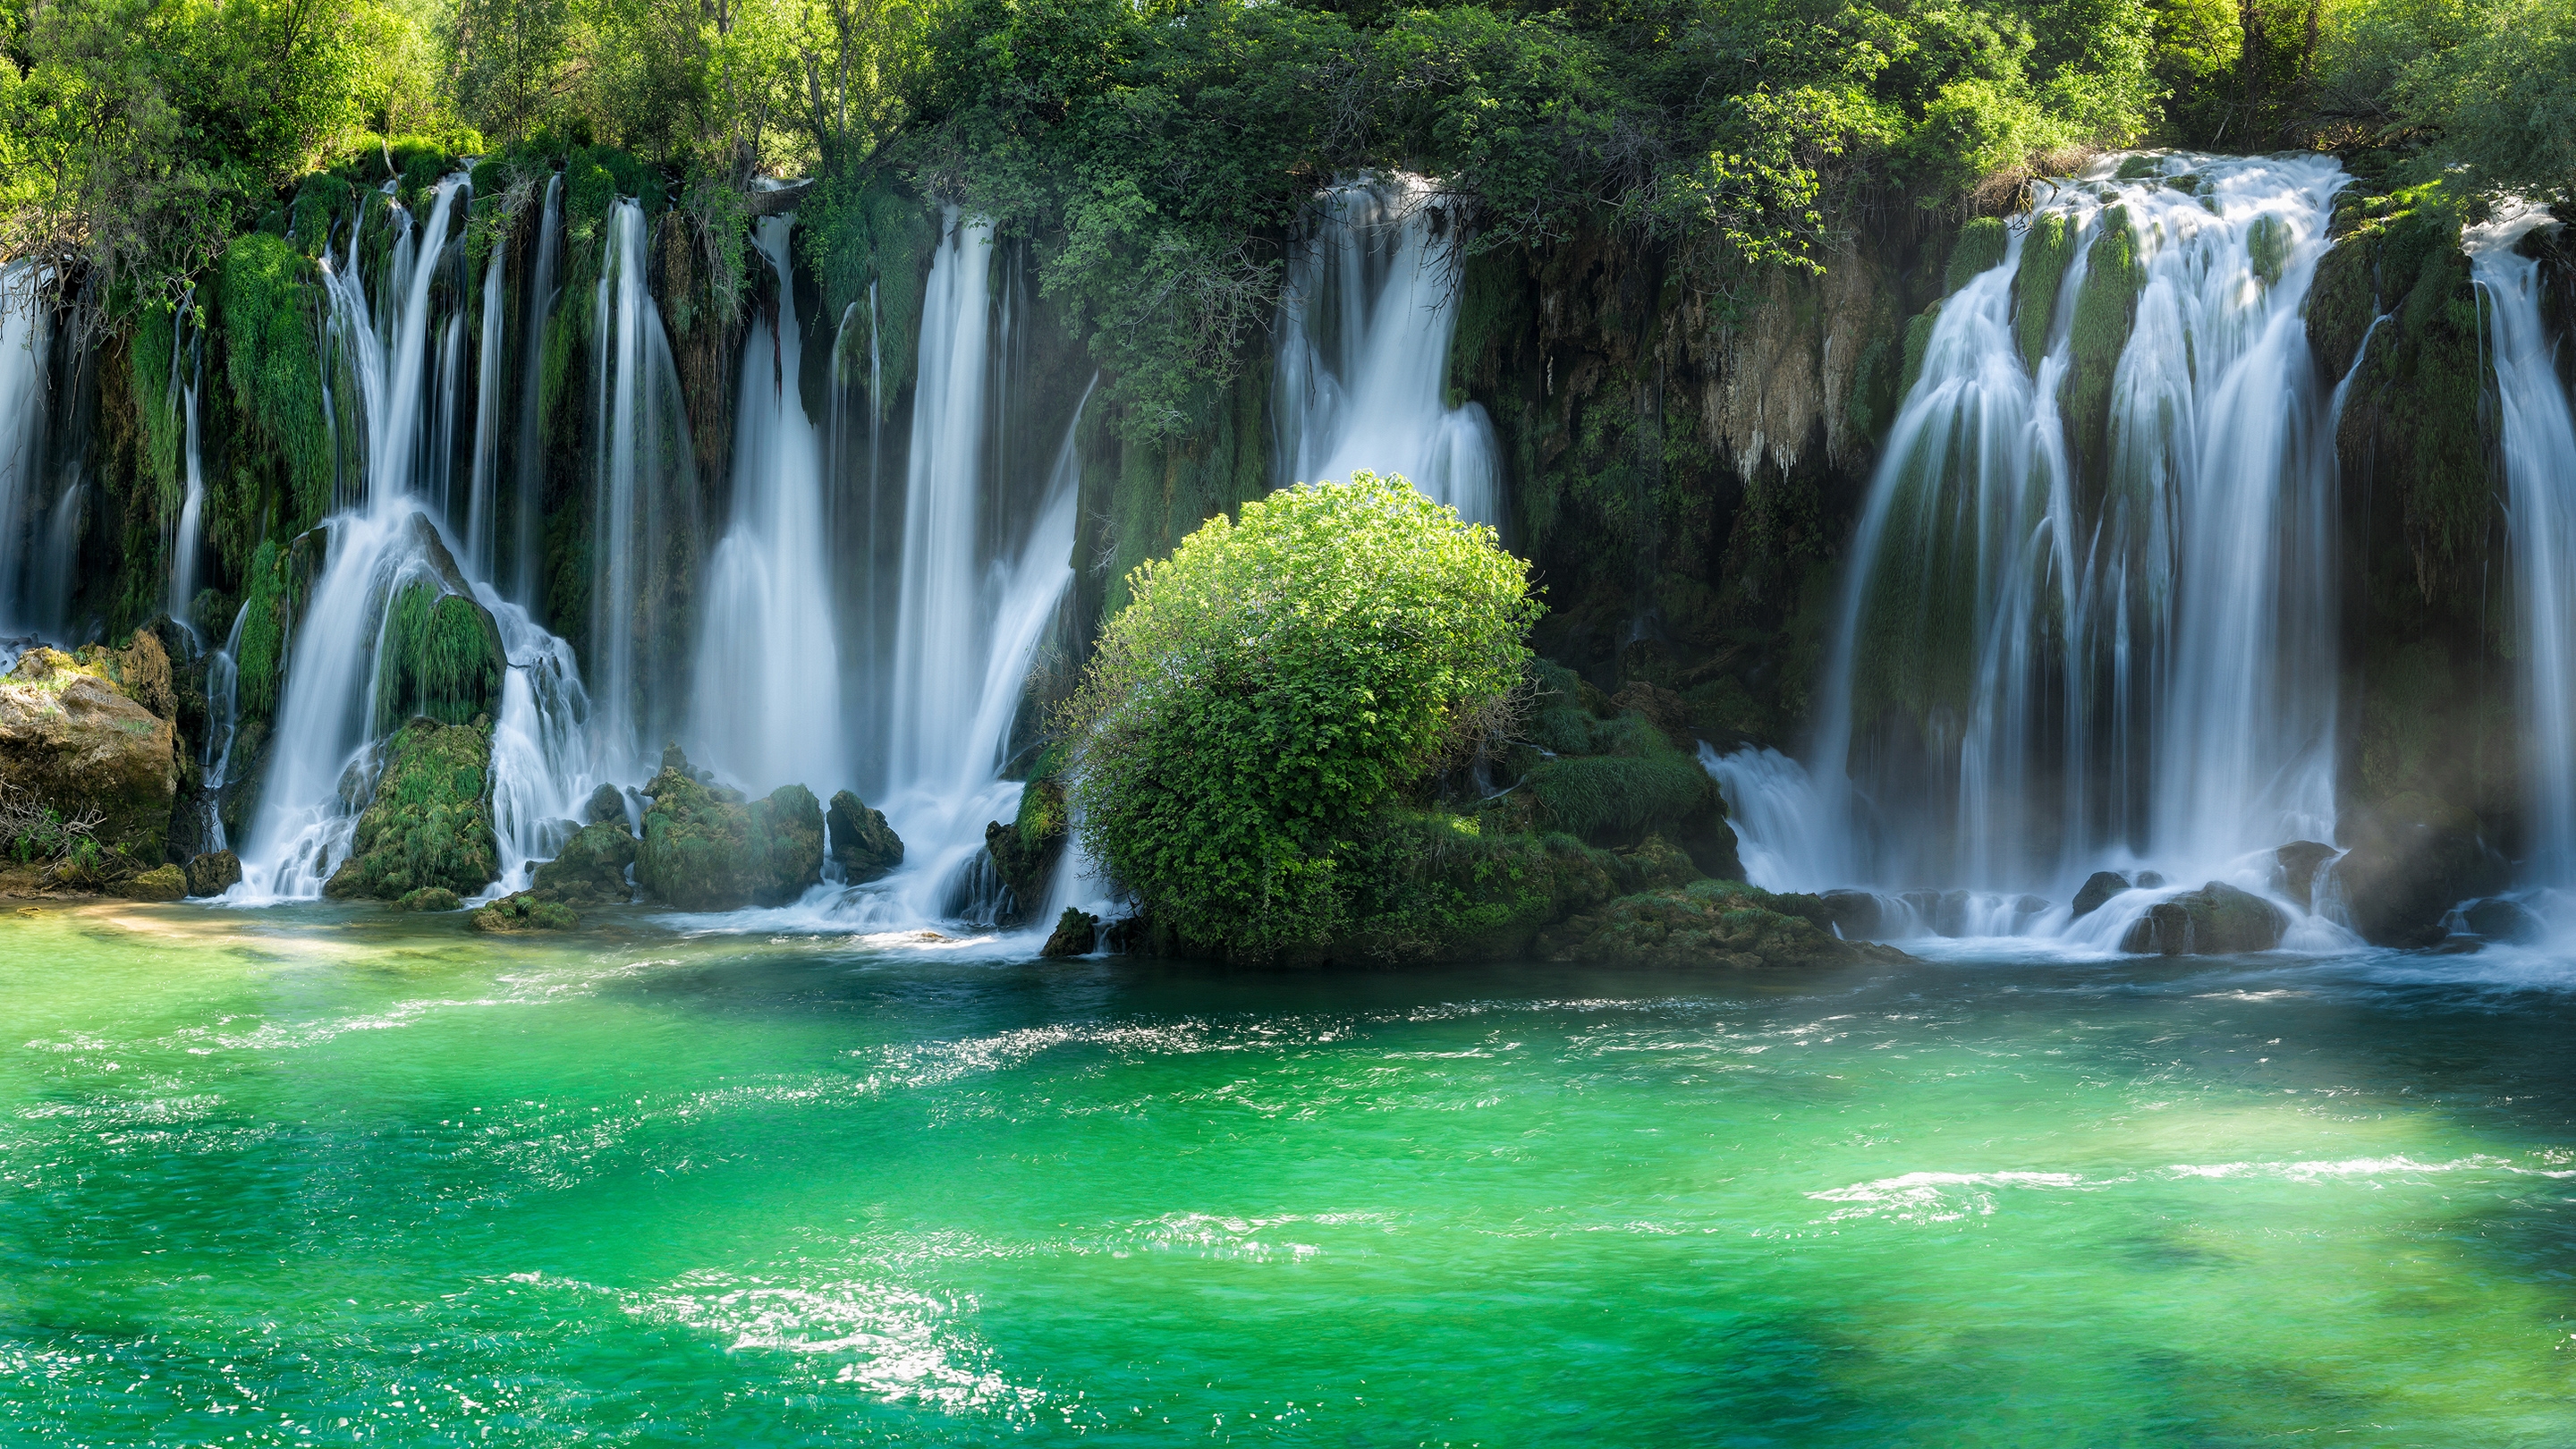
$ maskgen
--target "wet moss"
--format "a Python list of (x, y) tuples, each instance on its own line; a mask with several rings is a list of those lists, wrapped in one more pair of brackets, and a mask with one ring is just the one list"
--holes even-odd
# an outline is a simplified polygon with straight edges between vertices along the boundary
[(2004, 221), (1994, 217), (1975, 217), (1965, 224), (1953, 249), (1945, 273), (1945, 295), (1954, 294), (1974, 278), (2000, 264), (2007, 253), (2009, 237)]
[(2067, 215), (2052, 211), (2033, 218), (2025, 239), (2016, 276), (2016, 335), (2025, 365), (2035, 373), (2045, 353), (2061, 283), (2075, 251), (2075, 227)]
[(1817, 967), (1903, 960), (1902, 953), (1881, 944), (1845, 941), (1833, 933), (1821, 901), (1813, 896), (1777, 895), (1732, 881), (1698, 881), (1624, 896), (1548, 932), (1539, 948), (1552, 958), (1602, 964), (1673, 969), (1701, 967), (1744, 969)]
[(175, 517), (184, 500), (184, 394), (172, 386), (172, 364), (178, 336), (177, 315), (171, 307), (149, 302), (138, 309), (126, 351), (127, 393), (137, 441), (136, 455), (138, 476), (156, 493), (161, 511)]
[(1919, 380), (1942, 303), (1937, 301), (1908, 321), (1905, 329), (1903, 367), (1897, 392), (1897, 406), (1901, 408), (1903, 399), (1912, 392)]
[(2112, 387), (2118, 364), (2134, 325), (2137, 300), (2146, 280), (2133, 225), (2125, 206), (2111, 206), (2102, 213), (2075, 302), (2069, 370), (2061, 391), (2062, 412), (2079, 473), (2086, 479), (2088, 497), (2097, 501), (2108, 480), (2110, 447), (2109, 427)]
[(784, 786), (762, 800), (744, 803), (738, 792), (715, 788), (697, 778), (675, 748), (666, 752), (666, 765), (644, 789), (653, 801), (644, 818), (644, 837), (635, 864), (636, 881), (653, 897), (683, 910), (722, 910), (787, 903), (820, 880), (825, 825), (820, 805), (803, 785)]
[(477, 893), (498, 875), (497, 844), (492, 828), (489, 792), (489, 738), (482, 730), (415, 718), (384, 744), (385, 762), (372, 800), (359, 818), (351, 855), (325, 886), (325, 893), (335, 899), (361, 897), (398, 901), (422, 889), (437, 888), (462, 896)]
[[(334, 479), (333, 450), (322, 401), (316, 289), (311, 285), (312, 263), (278, 237), (253, 232), (233, 240), (219, 265), (219, 319), (225, 374), (239, 428), (235, 436), (237, 483), (251, 487), (273, 500), (290, 533), (309, 526), (329, 510)], [(248, 505), (237, 500), (230, 512)]]
[(292, 244), (307, 258), (319, 257), (328, 246), (336, 224), (353, 215), (356, 191), (346, 180), (326, 173), (307, 178), (299, 187), (288, 210)]
[(497, 714), (506, 657), (497, 627), (488, 612), (472, 599), (443, 591), (435, 582), (414, 579), (401, 586), (389, 602), (380, 641), (375, 710), (379, 730), (407, 717), (422, 716), (448, 724), (464, 724)]
[(242, 634), (237, 660), (237, 705), (245, 718), (265, 719), (274, 713), (281, 681), (288, 616), (289, 577), (285, 557), (277, 542), (261, 541), (244, 573)]
[[(889, 416), (899, 395), (910, 384), (917, 358), (922, 292), (934, 247), (939, 243), (940, 219), (927, 203), (888, 171), (876, 170), (858, 183), (827, 175), (799, 206), (798, 248), (821, 286), (823, 316), (834, 323), (853, 306), (865, 318), (870, 284), (876, 285), (880, 391), (875, 403), (880, 421)], [(839, 380), (846, 386), (865, 386), (869, 337), (863, 324), (846, 332), (849, 355), (834, 358)]]
[(2286, 222), (2275, 216), (2266, 215), (2256, 219), (2248, 232), (2248, 247), (2253, 272), (2266, 287), (2278, 283), (2285, 269), (2290, 243), (2290, 233)]

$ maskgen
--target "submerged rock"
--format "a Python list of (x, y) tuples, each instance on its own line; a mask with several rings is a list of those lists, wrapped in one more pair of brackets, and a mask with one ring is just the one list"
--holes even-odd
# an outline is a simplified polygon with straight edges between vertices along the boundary
[[(68, 818), (94, 810), (101, 818), (92, 838), (136, 862), (159, 860), (166, 849), (181, 771), (174, 726), (119, 689), (107, 651), (95, 651), (88, 662), (40, 645), (26, 651), (0, 685), (0, 778)], [(159, 683), (166, 694), (169, 666), (149, 634), (134, 649), (160, 660)]]
[(2279, 847), (2275, 852), (2282, 892), (2304, 910), (2314, 912), (2313, 893), (2320, 869), (2341, 854), (2334, 846), (2311, 841), (2296, 841)]
[(2122, 873), (2105, 870), (2090, 875), (2073, 898), (2071, 920), (2081, 919), (2099, 908), (2114, 897), (2132, 888), (2131, 879)]
[(2268, 950), (2278, 946), (2289, 923), (2287, 914), (2271, 902), (2215, 880), (2196, 890), (2157, 903), (2128, 930), (2121, 943), (2122, 951), (2140, 954), (2233, 954)]
[(416, 889), (406, 894), (396, 902), (396, 909), (407, 912), (444, 912), (459, 909), (462, 903), (457, 893), (444, 887), (432, 886)]
[(579, 925), (579, 916), (567, 906), (541, 899), (529, 892), (520, 892), (497, 900), (473, 912), (469, 917), (469, 924), (478, 931), (500, 933), (573, 929)]
[(177, 865), (164, 864), (149, 871), (143, 872), (111, 885), (111, 893), (123, 898), (140, 901), (161, 902), (181, 900), (187, 893), (187, 878)]
[(464, 897), (480, 890), (499, 875), (497, 845), (490, 817), (488, 736), (477, 728), (415, 717), (386, 744), (386, 760), (373, 799), (359, 818), (350, 857), (325, 884), (324, 894), (335, 899), (366, 897), (397, 901), (422, 888), (439, 887)]
[(632, 897), (626, 869), (638, 859), (637, 840), (625, 830), (621, 815), (618, 823), (595, 823), (583, 827), (571, 837), (556, 858), (535, 866), (532, 883), (535, 893), (543, 899), (584, 904), (623, 904)]
[(880, 879), (902, 863), (905, 847), (879, 810), (869, 807), (851, 791), (841, 790), (832, 797), (827, 819), (831, 857), (841, 866), (846, 883), (860, 884)]
[(1830, 908), (1816, 896), (1774, 895), (1737, 881), (1703, 881), (1626, 896), (1547, 931), (1541, 944), (1551, 959), (1601, 964), (1664, 967), (1784, 968), (1904, 960), (1903, 953), (1879, 943), (1847, 941), (1830, 932)]
[(2539, 940), (2545, 931), (2545, 924), (2537, 914), (2521, 903), (2508, 898), (2493, 897), (2472, 901), (2460, 912), (2462, 923), (2468, 931), (2486, 939), (2524, 944)]
[(229, 850), (198, 854), (187, 863), (188, 895), (196, 897), (218, 897), (243, 878), (242, 868), (235, 853)]
[(738, 792), (715, 788), (697, 777), (676, 745), (666, 749), (664, 768), (645, 789), (654, 802), (645, 815), (645, 834), (634, 864), (638, 883), (655, 898), (685, 910), (702, 911), (787, 903), (820, 880), (824, 841), (824, 815), (812, 792), (802, 785), (785, 785), (759, 801), (742, 802)]
[(1099, 934), (1099, 919), (1074, 907), (1067, 907), (1039, 953), (1044, 958), (1067, 958), (1087, 955), (1096, 947)]

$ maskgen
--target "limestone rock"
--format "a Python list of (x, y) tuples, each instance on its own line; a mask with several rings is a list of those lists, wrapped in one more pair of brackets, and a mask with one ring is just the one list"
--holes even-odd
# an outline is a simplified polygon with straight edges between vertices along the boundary
[(199, 854), (189, 861), (186, 868), (189, 895), (196, 897), (220, 896), (233, 885), (241, 881), (243, 875), (240, 863), (234, 851), (224, 850)]
[(645, 816), (645, 834), (636, 861), (636, 879), (653, 897), (684, 910), (705, 911), (783, 904), (819, 882), (824, 840), (823, 812), (811, 792), (802, 785), (783, 786), (762, 800), (743, 803), (737, 792), (715, 788), (696, 778), (676, 745), (665, 751), (664, 768), (645, 789), (654, 801)]
[(2545, 933), (2545, 924), (2537, 914), (2518, 901), (2501, 897), (2490, 897), (2471, 902), (2461, 910), (2462, 923), (2468, 931), (2490, 940), (2526, 944), (2538, 941)]
[[(159, 860), (165, 852), (181, 770), (174, 726), (119, 690), (100, 665), (86, 665), (69, 655), (41, 646), (27, 650), (0, 685), (0, 777), (67, 816), (94, 809), (103, 817), (94, 837), (138, 862)], [(167, 687), (167, 663), (162, 657), (162, 684)]]
[(363, 897), (398, 901), (424, 887), (439, 887), (461, 896), (479, 891), (499, 875), (497, 845), (489, 813), (489, 740), (483, 730), (416, 717), (385, 743), (385, 761), (373, 799), (359, 818), (350, 857), (325, 884), (325, 894), (336, 899)]
[(1703, 880), (1678, 888), (1666, 888), (1623, 897), (1547, 932), (1542, 945), (1552, 959), (1602, 964), (1677, 968), (1719, 966), (1741, 969), (1839, 965), (1903, 960), (1903, 954), (1885, 945), (1839, 939), (1827, 928), (1827, 907), (1818, 897), (1774, 895), (1737, 882)]
[(186, 877), (177, 865), (164, 864), (151, 870), (128, 878), (111, 886), (112, 893), (127, 899), (156, 902), (181, 900), (187, 893)]
[(497, 900), (473, 912), (468, 919), (474, 930), (490, 933), (514, 933), (545, 930), (568, 930), (578, 926), (580, 917), (566, 905), (542, 900), (530, 892), (520, 892)]
[(2071, 920), (2081, 919), (2104, 905), (2112, 898), (2132, 888), (2131, 878), (2121, 873), (2105, 870), (2096, 872), (2089, 876), (2073, 899)]
[(904, 860), (904, 846), (881, 812), (866, 805), (855, 793), (843, 789), (832, 797), (828, 817), (831, 856), (841, 866), (845, 882), (858, 885), (884, 877)]
[(2283, 893), (2305, 910), (2314, 911), (2313, 896), (2319, 870), (2342, 853), (2333, 846), (2311, 841), (2297, 841), (2279, 847), (2275, 852)]
[(1096, 947), (1099, 933), (1099, 919), (1074, 907), (1067, 907), (1039, 953), (1043, 958), (1058, 959), (1087, 955)]
[(622, 904), (632, 897), (626, 869), (638, 859), (637, 841), (623, 826), (621, 813), (618, 823), (596, 823), (585, 826), (572, 836), (555, 859), (539, 864), (533, 872), (533, 891), (544, 900), (582, 904)]
[(2197, 890), (2156, 903), (2124, 936), (2120, 949), (2134, 954), (2217, 955), (2264, 951), (2278, 946), (2288, 925), (2288, 916), (2275, 904), (2234, 887), (2213, 880)]

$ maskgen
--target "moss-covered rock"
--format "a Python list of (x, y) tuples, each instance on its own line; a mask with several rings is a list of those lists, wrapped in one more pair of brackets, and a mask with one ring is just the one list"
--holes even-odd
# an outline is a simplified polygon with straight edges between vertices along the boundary
[[(174, 726), (127, 695), (114, 681), (113, 660), (102, 651), (90, 651), (86, 660), (41, 646), (27, 650), (0, 684), (0, 778), (71, 816), (93, 809), (102, 817), (92, 838), (138, 863), (158, 862), (166, 851), (181, 769)], [(167, 690), (167, 658), (161, 663), (161, 685)]]
[(632, 895), (626, 871), (638, 858), (637, 842), (621, 823), (593, 823), (576, 832), (554, 859), (538, 865), (533, 872), (533, 892), (543, 900), (581, 904), (614, 904), (627, 902)]
[(579, 916), (564, 904), (542, 900), (530, 892), (521, 892), (504, 897), (474, 911), (467, 919), (474, 930), (491, 933), (512, 933), (549, 930), (570, 930), (579, 926)]
[(820, 880), (824, 818), (812, 793), (802, 785), (783, 786), (764, 799), (745, 804), (738, 793), (699, 781), (675, 746), (666, 752), (664, 767), (645, 788), (653, 803), (645, 813), (645, 833), (635, 864), (636, 880), (652, 897), (684, 910), (727, 910), (749, 905), (783, 905)]
[(2005, 222), (1997, 217), (1973, 217), (1963, 225), (1945, 271), (1945, 293), (1955, 293), (1976, 277), (2002, 263), (2008, 250), (2009, 238)]
[(1776, 896), (1739, 882), (1701, 881), (1623, 896), (1548, 931), (1540, 946), (1551, 958), (1597, 964), (1675, 968), (1721, 966), (1743, 969), (1827, 966), (1903, 960), (1902, 952), (1878, 943), (1846, 941), (1830, 932), (1825, 904), (1814, 896)]
[(186, 868), (189, 896), (207, 898), (219, 896), (244, 878), (237, 855), (229, 849), (198, 854), (188, 861)]
[(1057, 959), (1088, 955), (1097, 945), (1100, 924), (1098, 918), (1075, 907), (1066, 907), (1039, 953), (1042, 958)]
[(218, 548), (249, 548), (258, 516), (270, 505), (291, 531), (318, 521), (329, 508), (334, 477), (333, 447), (322, 395), (320, 291), (313, 283), (313, 262), (282, 238), (257, 231), (234, 239), (219, 263), (216, 312), (228, 386), (241, 429), (235, 442), (237, 467), (210, 480), (214, 518), (208, 531)]
[(1069, 838), (1068, 816), (1061, 780), (1046, 777), (1029, 783), (1023, 791), (1014, 823), (991, 822), (986, 829), (986, 845), (998, 876), (1011, 892), (1012, 907), (1002, 925), (1016, 924), (1042, 905), (1048, 893), (1050, 879)]
[(861, 884), (881, 878), (901, 864), (904, 856), (904, 845), (879, 810), (869, 807), (852, 792), (843, 789), (832, 798), (828, 816), (830, 850), (848, 884)]
[(375, 707), (380, 726), (419, 715), (452, 725), (497, 714), (507, 657), (494, 619), (482, 605), (465, 593), (446, 590), (437, 581), (415, 578), (400, 585), (389, 600), (381, 638)]
[(2029, 223), (2015, 279), (2016, 304), (2015, 325), (2017, 339), (2025, 364), (2035, 373), (2045, 354), (2061, 283), (2074, 255), (2076, 232), (2070, 217), (2060, 211), (2037, 214)]
[(358, 819), (350, 858), (326, 881), (325, 894), (335, 899), (370, 898), (397, 901), (423, 888), (439, 887), (462, 896), (478, 892), (499, 874), (489, 795), (489, 739), (482, 730), (423, 718), (412, 720), (381, 746), (384, 761), (373, 799)]
[(2088, 503), (2098, 502), (2110, 474), (2110, 412), (2113, 378), (2135, 322), (2137, 300), (2146, 282), (2133, 223), (2125, 206), (2114, 205), (2102, 212), (2088, 255), (2085, 276), (2077, 291), (2072, 322), (2070, 364), (2060, 395), (2067, 437), (2087, 486)]
[(2269, 950), (2279, 945), (2288, 924), (2287, 914), (2267, 900), (2214, 880), (2202, 888), (2155, 903), (2129, 930), (2120, 944), (2123, 951), (2145, 954), (2231, 954)]
[(458, 910), (463, 902), (455, 891), (439, 886), (429, 886), (416, 889), (405, 894), (396, 903), (396, 909), (406, 912), (444, 912)]
[(111, 893), (127, 899), (155, 902), (178, 901), (187, 894), (187, 878), (177, 865), (164, 864), (114, 883), (110, 888)]

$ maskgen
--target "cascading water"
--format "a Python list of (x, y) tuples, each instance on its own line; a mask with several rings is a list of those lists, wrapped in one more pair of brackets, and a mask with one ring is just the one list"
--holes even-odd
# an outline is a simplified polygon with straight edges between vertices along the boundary
[[(610, 210), (606, 257), (597, 287), (594, 414), (600, 446), (593, 496), (595, 516), (590, 693), (597, 706), (601, 762), (616, 779), (641, 779), (658, 757), (669, 689), (656, 687), (683, 628), (672, 605), (672, 550), (689, 546), (695, 471), (687, 418), (668, 341), (649, 289), (647, 231), (641, 206), (622, 198)], [(745, 451), (757, 451), (751, 417), (742, 423)]]
[[(2341, 173), (2329, 159), (2166, 156), (2155, 176), (2115, 182), (2104, 173), (2057, 187), (2031, 224), (2065, 228), (2071, 255), (2054, 286), (2018, 288), (2034, 247), (2017, 226), (2000, 261), (1945, 301), (1888, 441), (1858, 530), (1818, 716), (1813, 775), (1735, 756), (1733, 791), (1791, 803), (1802, 788), (1843, 841), (1826, 859), (1857, 882), (2066, 892), (2091, 869), (2154, 862), (2180, 883), (2225, 876), (2261, 890), (2269, 877), (2252, 856), (2292, 840), (2333, 838), (2335, 492), (2330, 401), (2310, 367), (2302, 310)], [(2106, 379), (2098, 330), (2134, 297), (2134, 323)], [(1760, 836), (1762, 806), (1743, 800), (1749, 851), (1792, 860), (1802, 852)], [(2098, 420), (2067, 416), (2070, 378), (2089, 365)], [(2050, 307), (2044, 331), (2016, 308)]]
[(183, 628), (194, 634), (192, 611), (203, 544), (202, 525), (206, 491), (203, 477), (198, 397), (202, 381), (202, 340), (186, 322), (193, 310), (193, 288), (179, 315), (188, 336), (186, 351), (188, 359), (187, 381), (179, 382), (181, 348), (174, 346), (170, 393), (183, 412), (183, 465), (185, 495), (171, 555), (171, 584), (165, 612)]
[(42, 474), (48, 405), (47, 366), (51, 342), (51, 315), (37, 294), (37, 273), (24, 264), (0, 271), (0, 636), (18, 635), (59, 621), (37, 618), (28, 598), (44, 495)]
[(1458, 318), (1464, 224), (1424, 178), (1399, 176), (1338, 184), (1321, 196), (1315, 225), (1293, 257), (1282, 306), (1274, 404), (1278, 454), (1275, 483), (1340, 479), (1360, 470), (1403, 476), (1471, 521), (1500, 524), (1499, 444), (1490, 418), (1480, 404), (1447, 405), (1448, 354)]
[(480, 302), (481, 317), (477, 353), (474, 434), (465, 535), (465, 567), (479, 578), (493, 573), (497, 558), (497, 477), (499, 466), (502, 372), (506, 310), (505, 247), (495, 246), (488, 261)]
[(2519, 254), (2516, 244), (2533, 231), (2557, 224), (2547, 210), (2517, 203), (2464, 234), (2474, 277), (2486, 302), (2497, 393), (2522, 698), (2521, 733), (2527, 845), (2522, 884), (2552, 894), (2576, 889), (2576, 422), (2541, 313), (2542, 270), (2535, 259)]
[(593, 782), (583, 721), (588, 709), (567, 647), (534, 625), (524, 611), (460, 572), (433, 497), (423, 494), (424, 430), (458, 406), (423, 385), (434, 374), (448, 391), (458, 387), (453, 371), (429, 372), (433, 279), (451, 251), (450, 218), (460, 179), (440, 183), (426, 223), (414, 230), (401, 209), (390, 213), (404, 229), (385, 277), (387, 314), (379, 330), (357, 266), (362, 228), (353, 226), (345, 256), (322, 261), (333, 354), (353, 386), (333, 406), (363, 445), (365, 497), (322, 525), (323, 565), (290, 645), (269, 775), (243, 857), (244, 881), (227, 894), (245, 903), (316, 896), (347, 854), (356, 819), (374, 790), (380, 735), (395, 722), (380, 718), (378, 673), (389, 601), (407, 585), (476, 597), (493, 615), (508, 659), (499, 718), (493, 720), (492, 805), (505, 873), (496, 890), (524, 883), (527, 857), (552, 853), (549, 823), (562, 819)]
[(758, 221), (754, 241), (777, 279), (776, 319), (764, 314), (752, 326), (740, 381), (731, 524), (712, 557), (694, 690), (693, 733), (710, 768), (756, 793), (799, 782), (827, 797), (852, 779), (842, 718), (841, 663), (828, 550), (822, 441), (806, 412), (800, 394), (801, 329), (795, 311), (788, 250), (791, 218), (771, 217)]
[(542, 203), (539, 236), (531, 264), (532, 276), (526, 305), (517, 438), (517, 483), (513, 507), (513, 546), (510, 596), (525, 607), (536, 606), (538, 567), (536, 539), (544, 499), (543, 360), (557, 295), (556, 262), (562, 239), (562, 178), (559, 172), (548, 178)]

